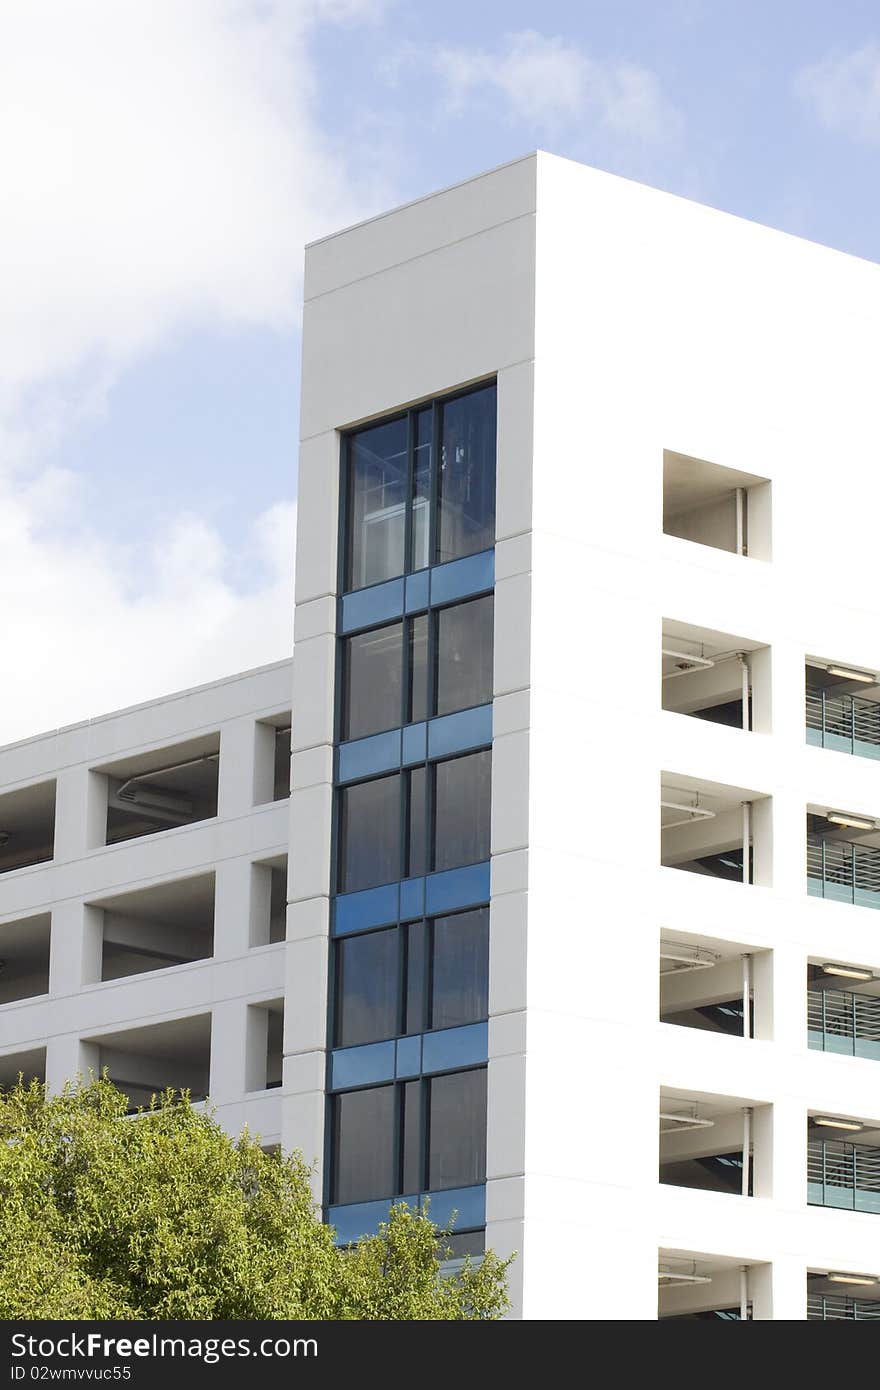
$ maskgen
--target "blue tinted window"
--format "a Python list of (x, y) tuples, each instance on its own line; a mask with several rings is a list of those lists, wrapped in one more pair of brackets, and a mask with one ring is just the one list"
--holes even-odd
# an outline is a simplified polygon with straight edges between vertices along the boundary
[(340, 1094), (333, 1099), (333, 1150), (332, 1201), (336, 1203), (358, 1202), (393, 1195), (396, 1190), (394, 1118), (395, 1087), (389, 1085)]
[(429, 1189), (468, 1186), (484, 1182), (486, 1166), (486, 1069), (479, 1069), (437, 1077), (426, 1083), (429, 1087), (428, 1150), (428, 1166), (427, 1185)]
[(431, 1011), (430, 1026), (435, 1029), (449, 1028), (482, 1020), (488, 1013), (489, 908), (482, 908), (475, 911), (435, 919), (432, 930)]
[(435, 705), (435, 714), (442, 715), (491, 702), (493, 694), (493, 632), (494, 600), (491, 595), (441, 610), (437, 616), (437, 685)]
[(400, 726), (402, 721), (403, 665), (403, 624), (397, 623), (346, 638), (342, 644), (342, 740), (357, 739)]
[(489, 859), (490, 841), (491, 751), (485, 751), (436, 764), (434, 869), (440, 871)]
[(394, 775), (343, 788), (339, 792), (339, 891), (352, 892), (374, 887), (400, 878), (400, 775)]
[(362, 1044), (393, 1037), (398, 1032), (398, 963), (399, 933), (397, 927), (342, 939), (337, 946), (336, 1010), (335, 1045), (344, 1047)]

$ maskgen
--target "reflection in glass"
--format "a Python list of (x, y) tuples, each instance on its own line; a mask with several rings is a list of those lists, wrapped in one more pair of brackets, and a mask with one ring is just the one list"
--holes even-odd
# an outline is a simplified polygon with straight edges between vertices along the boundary
[(417, 1080), (405, 1084), (402, 1088), (401, 1143), (402, 1172), (401, 1177), (401, 1192), (406, 1193), (419, 1193), (423, 1187), (423, 1167), (421, 1151), (421, 1107), (422, 1083)]
[(427, 870), (427, 805), (426, 798), (428, 774), (425, 766), (413, 770), (409, 775), (409, 822), (408, 877), (417, 877), (423, 875)]
[(492, 595), (442, 610), (438, 615), (436, 714), (442, 715), (490, 702), (493, 694), (493, 624), (494, 602)]
[(427, 928), (425, 922), (415, 922), (406, 927), (406, 991), (404, 1031), (409, 1034), (422, 1032), (425, 1026), (425, 979), (427, 964)]
[(339, 892), (358, 891), (400, 879), (400, 776), (396, 774), (341, 789), (339, 793)]
[(496, 426), (496, 389), (494, 385), (442, 404), (440, 477), (439, 548), (436, 558), (439, 563), (487, 549), (494, 544), (495, 514)]
[(489, 909), (482, 909), (436, 919), (433, 925), (433, 950), (431, 980), (431, 1028), (440, 1029), (482, 1021), (488, 1014)]
[(356, 739), (397, 727), (401, 724), (403, 667), (403, 630), (401, 622), (344, 639), (342, 656), (342, 740)]
[(336, 1022), (335, 1045), (344, 1047), (368, 1043), (393, 1037), (397, 1033), (398, 1013), (398, 930), (391, 929), (341, 939), (337, 945)]
[(341, 1094), (334, 1098), (332, 1201), (336, 1203), (358, 1202), (393, 1195), (396, 1189), (396, 1175), (394, 1171), (394, 1087), (389, 1085)]
[(412, 517), (412, 562), (410, 567), (413, 572), (426, 567), (430, 564), (429, 542), (429, 527), (431, 484), (431, 451), (433, 424), (433, 411), (429, 408), (419, 411), (416, 417)]
[(408, 421), (403, 418), (360, 431), (350, 437), (348, 473), (348, 522), (346, 588), (352, 591), (404, 573)]
[(428, 630), (429, 620), (427, 615), (422, 615), (411, 620), (410, 637), (410, 697), (409, 722), (418, 722), (427, 718), (429, 713), (428, 664)]
[(488, 859), (490, 846), (491, 750), (473, 754), (436, 764), (434, 870), (444, 870)]
[(431, 1190), (453, 1187), (464, 1187), (483, 1182), (485, 1178), (486, 1126), (486, 1069), (481, 1069), (435, 1077), (430, 1083), (429, 1117), (428, 1186)]

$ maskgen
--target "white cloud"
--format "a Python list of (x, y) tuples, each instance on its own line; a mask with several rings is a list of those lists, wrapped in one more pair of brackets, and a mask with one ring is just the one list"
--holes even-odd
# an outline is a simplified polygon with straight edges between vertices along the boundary
[(594, 122), (612, 134), (650, 142), (666, 140), (679, 134), (680, 116), (664, 95), (657, 78), (649, 69), (633, 62), (594, 59), (570, 41), (529, 31), (508, 35), (499, 51), (473, 50), (436, 46), (428, 51), (429, 61), (445, 85), (446, 108), (454, 112), (502, 95), (509, 117), (552, 133), (580, 122)]
[(197, 518), (180, 518), (171, 538), (137, 538), (153, 583), (128, 585), (133, 560), (122, 537), (101, 539), (78, 528), (77, 481), (51, 468), (51, 447), (75, 421), (104, 408), (112, 384), (134, 361), (180, 331), (260, 326), (296, 330), (303, 241), (373, 210), (389, 193), (374, 178), (365, 198), (357, 185), (357, 150), (344, 157), (324, 140), (316, 123), (308, 41), (317, 23), (376, 21), (382, 0), (7, 0), (0, 0), (0, 562), (1, 742), (288, 653), (290, 644), (292, 503), (255, 520), (251, 543), (262, 559), (263, 583), (243, 596), (228, 577), (234, 567), (216, 534)]
[(880, 43), (870, 42), (850, 52), (831, 56), (800, 71), (795, 80), (795, 90), (812, 108), (820, 123), (828, 129), (849, 135), (867, 143), (880, 143)]

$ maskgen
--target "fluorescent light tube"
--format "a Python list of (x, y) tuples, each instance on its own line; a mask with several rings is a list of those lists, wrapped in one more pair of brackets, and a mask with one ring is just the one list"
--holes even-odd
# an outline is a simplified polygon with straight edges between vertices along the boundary
[(873, 971), (852, 966), (834, 963), (823, 963), (821, 968), (825, 974), (863, 982), (871, 981), (875, 978)]
[(874, 1286), (878, 1283), (878, 1279), (873, 1276), (850, 1274), (838, 1272), (830, 1272), (827, 1276), (828, 1280), (835, 1283), (868, 1287)]
[(877, 828), (875, 820), (857, 816), (846, 813), (829, 811), (826, 816), (827, 821), (844, 827), (869, 831)]
[(877, 678), (874, 674), (858, 671), (843, 667), (833, 666), (829, 666), (827, 670), (829, 674), (856, 681), (868, 684), (876, 684)]
[(846, 1119), (840, 1117), (820, 1116), (816, 1116), (813, 1121), (815, 1125), (847, 1131), (854, 1132), (862, 1130), (864, 1127), (862, 1123), (857, 1121)]

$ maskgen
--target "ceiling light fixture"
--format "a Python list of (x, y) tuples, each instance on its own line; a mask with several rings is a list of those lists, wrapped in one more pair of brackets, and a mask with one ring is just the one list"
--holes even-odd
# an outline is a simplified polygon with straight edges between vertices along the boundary
[(844, 827), (859, 830), (871, 831), (877, 828), (875, 820), (862, 817), (843, 812), (837, 812), (827, 811), (826, 818), (829, 822)]
[(660, 1134), (678, 1133), (693, 1129), (701, 1129), (714, 1127), (714, 1120), (698, 1118), (695, 1109), (690, 1112), (659, 1112)]
[(872, 981), (875, 977), (873, 971), (843, 964), (827, 962), (822, 964), (820, 968), (825, 974), (863, 982)]
[(828, 674), (868, 684), (874, 684), (878, 681), (876, 675), (843, 667), (835, 666), (830, 666), (827, 668)]
[(878, 1278), (874, 1276), (853, 1274), (838, 1272), (829, 1272), (827, 1278), (829, 1282), (867, 1287), (875, 1286), (878, 1282)]
[(840, 1117), (826, 1116), (816, 1116), (813, 1120), (814, 1125), (851, 1132), (861, 1131), (864, 1127), (861, 1122)]
[(713, 1281), (710, 1276), (700, 1276), (695, 1273), (691, 1274), (669, 1270), (661, 1267), (658, 1271), (658, 1283), (689, 1285), (709, 1284)]

